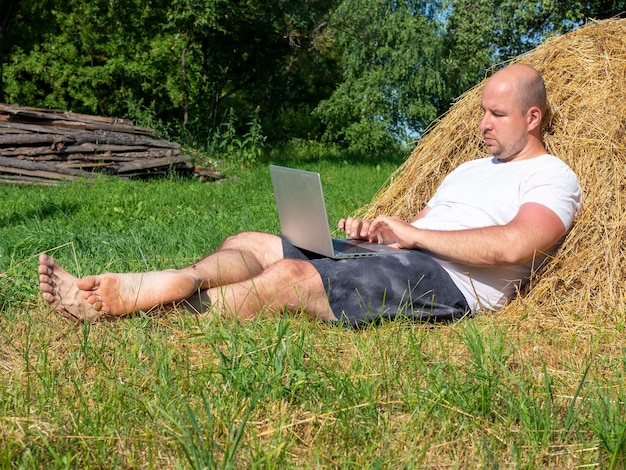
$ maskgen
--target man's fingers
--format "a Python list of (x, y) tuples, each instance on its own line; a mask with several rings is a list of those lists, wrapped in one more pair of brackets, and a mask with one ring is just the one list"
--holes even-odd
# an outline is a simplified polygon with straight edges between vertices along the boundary
[(367, 238), (369, 234), (369, 229), (370, 223), (361, 219), (349, 217), (346, 219), (341, 219), (338, 224), (338, 228), (344, 230), (347, 236), (354, 238)]

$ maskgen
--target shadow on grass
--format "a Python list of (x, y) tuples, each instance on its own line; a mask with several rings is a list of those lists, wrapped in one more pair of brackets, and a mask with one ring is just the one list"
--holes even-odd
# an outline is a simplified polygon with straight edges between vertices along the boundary
[(60, 216), (67, 216), (77, 211), (80, 206), (77, 202), (63, 202), (59, 204), (47, 202), (26, 208), (18, 205), (6, 214), (0, 214), (0, 226), (5, 227), (25, 222), (29, 222), (33, 220), (43, 220)]
[(372, 155), (357, 151), (353, 151), (344, 149), (334, 146), (312, 143), (304, 143), (292, 142), (279, 147), (276, 147), (264, 153), (259, 162), (264, 163), (287, 164), (321, 163), (375, 166), (381, 164), (392, 164), (396, 166), (400, 165), (407, 159), (410, 154), (410, 150), (400, 151), (391, 151), (388, 153)]

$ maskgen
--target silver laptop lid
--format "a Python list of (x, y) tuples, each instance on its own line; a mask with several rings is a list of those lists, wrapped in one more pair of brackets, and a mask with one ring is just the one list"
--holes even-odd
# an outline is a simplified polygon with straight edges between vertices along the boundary
[(318, 173), (290, 168), (270, 165), (270, 172), (282, 234), (295, 246), (329, 257), (333, 257), (334, 253), (320, 177)]

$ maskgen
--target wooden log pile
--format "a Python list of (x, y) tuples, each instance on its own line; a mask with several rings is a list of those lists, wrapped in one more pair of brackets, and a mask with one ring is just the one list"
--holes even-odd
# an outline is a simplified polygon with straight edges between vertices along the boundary
[(180, 144), (155, 138), (153, 129), (137, 126), (128, 120), (80, 114), (69, 112), (0, 104), (0, 182), (28, 184), (54, 185), (63, 180), (74, 180), (80, 178), (92, 178), (99, 174), (116, 175), (123, 178), (150, 178), (174, 173), (186, 176), (198, 176), (204, 180), (222, 179), (222, 175), (210, 169), (192, 166), (190, 156), (180, 154)]

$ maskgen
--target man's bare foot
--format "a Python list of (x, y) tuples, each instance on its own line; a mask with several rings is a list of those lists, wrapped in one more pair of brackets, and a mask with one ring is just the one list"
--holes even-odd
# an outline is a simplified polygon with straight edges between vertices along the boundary
[(142, 311), (146, 312), (158, 307), (170, 305), (188, 298), (197, 292), (200, 282), (194, 277), (175, 270), (167, 270), (142, 273), (110, 273), (93, 276), (88, 276), (78, 280), (77, 285), (81, 292), (83, 298), (96, 310), (115, 316), (130, 314)]
[(39, 266), (38, 270), (42, 297), (54, 309), (65, 317), (75, 321), (97, 321), (101, 316), (103, 312), (98, 311), (89, 303), (84, 301), (77, 285), (78, 279), (69, 273), (60, 266), (54, 258), (42, 253), (39, 257)]

